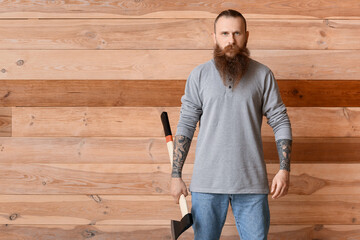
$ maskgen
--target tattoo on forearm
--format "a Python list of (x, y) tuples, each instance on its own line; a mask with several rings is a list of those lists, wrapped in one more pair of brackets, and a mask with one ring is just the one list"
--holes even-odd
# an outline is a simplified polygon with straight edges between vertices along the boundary
[(172, 177), (181, 178), (182, 176), (182, 169), (191, 144), (191, 139), (185, 136), (182, 136), (178, 135), (180, 136), (175, 136), (174, 141), (174, 147), (173, 160), (172, 173)]
[(281, 139), (277, 141), (276, 142), (277, 147), (280, 163), (280, 169), (284, 169), (288, 171), (290, 171), (290, 161), (292, 146), (292, 140), (288, 139)]

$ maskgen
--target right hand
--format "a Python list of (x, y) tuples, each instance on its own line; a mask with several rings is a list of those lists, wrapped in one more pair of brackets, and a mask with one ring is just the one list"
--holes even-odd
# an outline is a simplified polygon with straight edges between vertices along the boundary
[(178, 205), (180, 197), (182, 194), (186, 197), (188, 194), (188, 193), (185, 182), (181, 179), (183, 178), (171, 178), (171, 194), (174, 198), (175, 201)]

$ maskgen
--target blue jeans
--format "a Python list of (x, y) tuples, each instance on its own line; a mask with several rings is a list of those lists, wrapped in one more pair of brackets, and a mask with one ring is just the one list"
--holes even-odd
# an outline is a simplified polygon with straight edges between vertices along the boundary
[(219, 194), (191, 192), (192, 200), (192, 207), (191, 211), (193, 218), (194, 240), (216, 240), (220, 239), (221, 232), (225, 222), (228, 210), (229, 202), (232, 208), (235, 219), (237, 229), (241, 240), (266, 240), (270, 225), (270, 214), (267, 194)]

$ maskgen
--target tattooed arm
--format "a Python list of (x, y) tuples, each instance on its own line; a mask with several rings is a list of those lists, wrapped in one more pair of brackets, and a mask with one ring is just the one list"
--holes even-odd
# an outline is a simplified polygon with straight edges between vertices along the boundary
[(292, 145), (292, 140), (288, 139), (281, 139), (277, 141), (276, 142), (280, 164), (280, 170), (286, 170), (290, 172), (290, 160)]
[(273, 179), (270, 193), (273, 195), (272, 198), (275, 199), (286, 195), (288, 191), (290, 183), (290, 160), (292, 145), (292, 140), (288, 139), (281, 139), (276, 141), (277, 148), (280, 161), (280, 169)]
[(182, 169), (190, 147), (191, 143), (191, 139), (187, 138), (189, 137), (178, 135), (180, 136), (175, 136), (174, 141), (173, 163), (172, 170), (172, 174), (171, 174), (173, 178), (181, 178), (182, 176)]
[(174, 137), (174, 151), (173, 160), (171, 184), (171, 194), (173, 197), (176, 203), (179, 203), (179, 199), (182, 193), (186, 198), (188, 194), (185, 182), (182, 179), (182, 169), (187, 155), (190, 147), (191, 141), (188, 137), (180, 135)]

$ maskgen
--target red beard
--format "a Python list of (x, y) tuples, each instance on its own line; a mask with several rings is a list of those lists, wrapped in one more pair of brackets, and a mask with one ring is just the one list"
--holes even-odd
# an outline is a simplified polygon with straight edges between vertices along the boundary
[[(219, 72), (225, 86), (228, 84), (228, 79), (232, 79), (234, 82), (234, 89), (240, 81), (243, 75), (244, 75), (248, 68), (250, 56), (250, 52), (245, 43), (245, 48), (240, 48), (236, 45), (229, 45), (222, 49), (216, 44), (213, 55), (216, 67)], [(231, 53), (232, 57), (227, 56), (226, 53)]]

